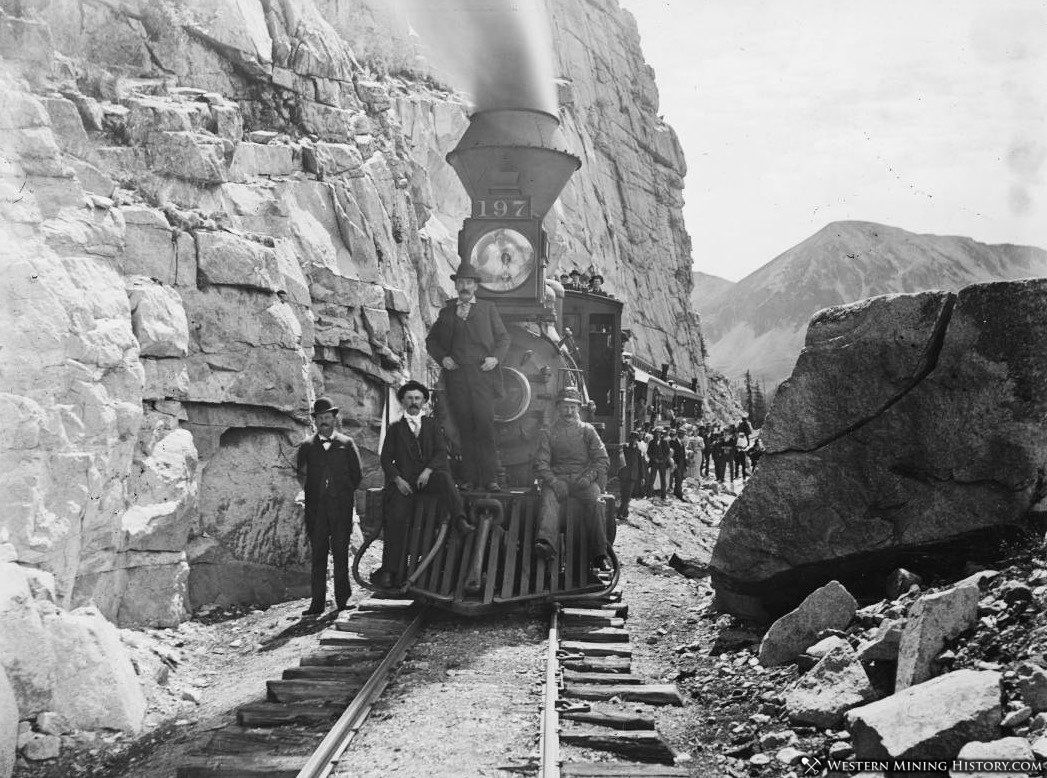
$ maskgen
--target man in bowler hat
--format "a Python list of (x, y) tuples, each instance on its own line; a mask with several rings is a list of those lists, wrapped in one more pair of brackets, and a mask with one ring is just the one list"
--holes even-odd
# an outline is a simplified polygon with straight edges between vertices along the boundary
[(475, 295), (481, 275), (467, 262), (463, 262), (453, 278), (458, 295), (441, 309), (426, 339), (429, 352), (442, 366), (450, 413), (459, 432), (465, 482), (492, 491), (501, 489), (497, 481), (499, 465), (494, 432), (494, 401), (501, 396), (500, 373), (495, 369), (506, 357), (511, 339), (494, 303), (477, 299)]
[(438, 495), (446, 511), (441, 522), (446, 523), (453, 517), (463, 529), (468, 525), (463, 502), (450, 473), (446, 447), (441, 430), (435, 420), (421, 413), (430, 396), (430, 390), (422, 383), (411, 379), (397, 390), (397, 396), (406, 414), (388, 427), (379, 458), (386, 478), (383, 495), (384, 539), (382, 568), (374, 582), (380, 588), (394, 588), (402, 583), (397, 577), (409, 525), (414, 512), (416, 496), (425, 493)]
[(336, 430), (338, 409), (328, 398), (318, 398), (311, 411), (317, 433), (299, 446), (297, 456), (297, 474), (305, 494), (305, 523), (311, 547), (311, 605), (302, 615), (313, 616), (323, 613), (326, 606), (327, 561), (329, 553), (333, 556), (335, 601), (338, 610), (344, 609), (351, 593), (349, 574), (349, 551), (355, 492), (363, 478), (358, 448), (350, 437)]

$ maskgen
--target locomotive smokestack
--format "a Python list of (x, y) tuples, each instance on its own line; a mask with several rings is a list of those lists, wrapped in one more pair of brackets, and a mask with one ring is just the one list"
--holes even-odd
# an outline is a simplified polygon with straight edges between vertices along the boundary
[[(549, 210), (573, 173), (582, 165), (579, 158), (570, 153), (557, 117), (544, 112), (524, 109), (500, 109), (477, 112), (471, 117), (469, 126), (459, 143), (447, 156), (447, 160), (455, 170), (473, 202), (500, 194), (511, 194), (530, 199), (530, 216), (541, 220)], [(489, 214), (496, 216), (512, 216), (512, 214)]]

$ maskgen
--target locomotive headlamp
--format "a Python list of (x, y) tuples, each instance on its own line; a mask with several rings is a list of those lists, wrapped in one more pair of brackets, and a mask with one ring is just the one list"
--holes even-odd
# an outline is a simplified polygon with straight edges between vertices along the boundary
[(534, 265), (534, 249), (527, 237), (517, 230), (505, 227), (501, 227), (489, 231), (480, 236), (471, 249), (469, 261), (481, 273), (480, 286), (492, 292), (509, 292), (521, 286), (532, 273)]

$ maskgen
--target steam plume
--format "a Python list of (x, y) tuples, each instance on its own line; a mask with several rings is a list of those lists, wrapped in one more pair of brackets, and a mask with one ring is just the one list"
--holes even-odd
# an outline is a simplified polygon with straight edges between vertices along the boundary
[(555, 58), (545, 0), (401, 0), (401, 6), (412, 28), (418, 33), (434, 74), (444, 78), (457, 88), (470, 94), (478, 110), (501, 108), (530, 108), (557, 114), (557, 101), (554, 74)]

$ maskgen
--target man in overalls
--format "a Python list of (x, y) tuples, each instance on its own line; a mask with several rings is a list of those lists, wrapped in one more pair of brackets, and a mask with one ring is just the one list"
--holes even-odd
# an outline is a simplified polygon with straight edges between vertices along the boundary
[(580, 419), (581, 396), (577, 389), (568, 386), (559, 395), (557, 405), (558, 416), (551, 430), (543, 430), (539, 436), (535, 461), (535, 473), (541, 484), (538, 539), (535, 546), (536, 553), (549, 560), (555, 553), (560, 532), (560, 505), (572, 496), (581, 503), (582, 520), (586, 525), (593, 565), (598, 569), (610, 569), (606, 527), (599, 483), (606, 474), (609, 463), (607, 451), (595, 428)]

